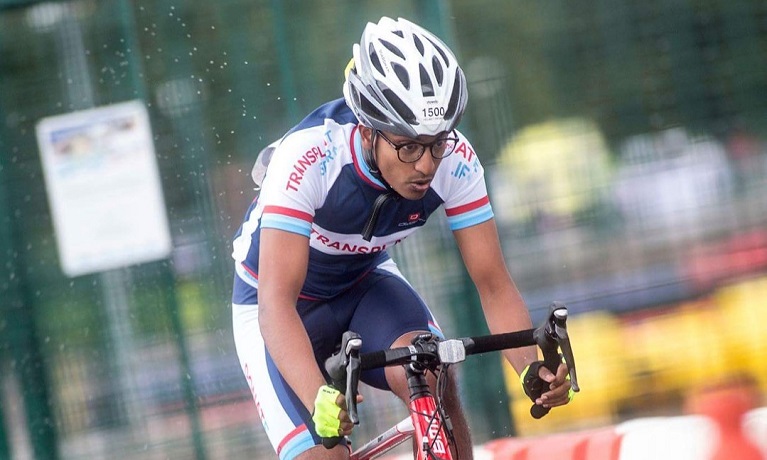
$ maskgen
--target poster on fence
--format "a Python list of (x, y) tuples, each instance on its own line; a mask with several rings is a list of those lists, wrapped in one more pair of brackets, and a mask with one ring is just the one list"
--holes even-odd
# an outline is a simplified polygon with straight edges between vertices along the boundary
[(143, 103), (138, 100), (45, 118), (37, 124), (36, 131), (61, 267), (64, 273), (71, 277), (118, 268), (168, 257), (172, 247), (171, 240), (148, 114)]

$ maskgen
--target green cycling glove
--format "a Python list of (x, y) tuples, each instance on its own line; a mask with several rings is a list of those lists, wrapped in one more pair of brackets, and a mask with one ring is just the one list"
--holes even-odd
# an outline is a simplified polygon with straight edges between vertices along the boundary
[(341, 392), (327, 385), (324, 385), (319, 388), (315, 401), (315, 407), (312, 415), (312, 419), (315, 425), (315, 431), (321, 437), (326, 438), (339, 437), (340, 423), (339, 415), (342, 409), (336, 403), (338, 396)]

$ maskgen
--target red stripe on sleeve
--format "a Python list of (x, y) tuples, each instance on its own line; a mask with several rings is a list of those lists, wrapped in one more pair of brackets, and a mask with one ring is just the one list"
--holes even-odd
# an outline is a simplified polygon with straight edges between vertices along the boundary
[(312, 215), (304, 212), (299, 211), (289, 208), (278, 206), (265, 206), (264, 211), (265, 215), (267, 213), (279, 214), (288, 216), (300, 219), (312, 223), (313, 219)]
[(490, 197), (487, 196), (475, 201), (458, 207), (445, 210), (447, 216), (450, 217), (464, 213), (481, 207), (489, 203), (489, 198)]

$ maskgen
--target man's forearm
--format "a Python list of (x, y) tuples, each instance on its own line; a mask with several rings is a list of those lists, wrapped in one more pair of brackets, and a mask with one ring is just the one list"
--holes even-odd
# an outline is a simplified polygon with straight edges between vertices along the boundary
[(294, 306), (259, 308), (259, 322), (263, 338), (270, 355), (278, 369), (289, 385), (311, 413), (313, 411), (314, 403), (318, 388), (326, 383), (322, 374), (316, 362), (310, 340)]
[[(515, 289), (507, 289), (504, 294), (487, 296), (482, 301), (489, 330), (493, 333), (499, 333), (530, 329), (532, 325), (528, 311), (521, 297)], [(503, 351), (504, 356), (519, 374), (528, 364), (538, 359), (536, 347), (517, 348)]]

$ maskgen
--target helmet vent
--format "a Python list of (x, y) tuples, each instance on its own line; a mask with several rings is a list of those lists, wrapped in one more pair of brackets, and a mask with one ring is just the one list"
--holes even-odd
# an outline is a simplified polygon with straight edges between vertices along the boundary
[(380, 62), (378, 55), (375, 50), (372, 44), (371, 44), (369, 48), (369, 50), (370, 60), (372, 64), (380, 74), (384, 74), (383, 68)]
[(419, 38), (415, 35), (413, 35), (413, 40), (415, 45), (421, 56), (424, 56), (424, 48), (423, 44)]
[(433, 41), (430, 38), (426, 37), (431, 43), (441, 56), (444, 62), (450, 62), (450, 60), (442, 48), (442, 46), (437, 44)]
[(421, 86), (422, 93), (424, 97), (431, 97), (435, 96), (435, 91), (431, 79), (428, 74), (425, 68), (421, 65), (419, 65), (420, 76)]
[(400, 30), (392, 30), (392, 33), (395, 35), (399, 36), (400, 38), (404, 38), (404, 35), (402, 31)]
[(365, 97), (360, 95), (359, 100), (361, 109), (369, 116), (382, 122), (386, 122), (387, 118), (369, 99)]
[(444, 116), (445, 119), (451, 119), (455, 114), (461, 96), (460, 92), (462, 87), (461, 82), (461, 73), (456, 73), (455, 82), (453, 86), (453, 90)]
[(380, 43), (385, 47), (391, 52), (396, 55), (401, 59), (405, 60), (405, 57), (401, 50), (391, 43), (385, 40), (380, 40)]
[(442, 65), (435, 56), (432, 59), (432, 66), (438, 85), (442, 85), (444, 77), (443, 69)]
[(392, 62), (391, 64), (394, 71), (400, 81), (405, 88), (408, 89), (410, 88), (410, 79), (407, 70), (402, 65)]
[(410, 109), (392, 90), (386, 88), (382, 90), (382, 93), (397, 113), (408, 123), (412, 125), (416, 125), (418, 123), (414, 114)]

